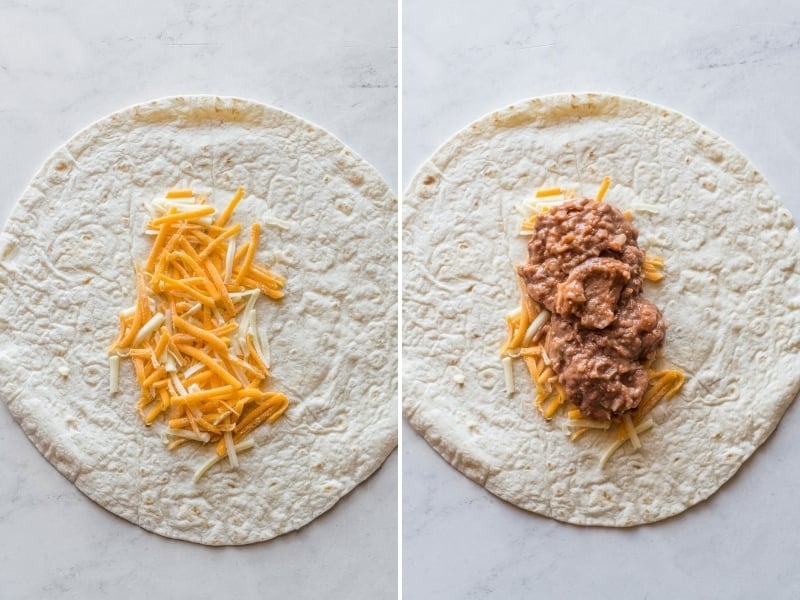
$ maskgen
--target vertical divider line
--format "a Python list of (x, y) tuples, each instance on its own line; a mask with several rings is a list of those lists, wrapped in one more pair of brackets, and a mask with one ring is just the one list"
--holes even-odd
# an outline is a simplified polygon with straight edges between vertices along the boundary
[(403, 297), (402, 288), (403, 281), (402, 272), (402, 262), (403, 240), (402, 236), (403, 194), (404, 185), (403, 178), (402, 150), (403, 146), (403, 116), (402, 112), (403, 100), (403, 35), (402, 0), (397, 0), (397, 146), (397, 188), (398, 192), (397, 215), (397, 346), (398, 368), (397, 378), (398, 386), (397, 418), (398, 434), (398, 463), (397, 508), (398, 523), (397, 530), (397, 580), (398, 600), (402, 600), (403, 564), (403, 501), (403, 455), (402, 414), (403, 380), (402, 330), (403, 320), (402, 301)]

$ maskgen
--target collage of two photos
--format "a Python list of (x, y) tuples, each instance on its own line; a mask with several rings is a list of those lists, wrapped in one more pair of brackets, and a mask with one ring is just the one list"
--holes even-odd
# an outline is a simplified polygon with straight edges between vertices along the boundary
[(0, 278), (0, 478), (0, 598), (187, 597), (437, 599), (560, 597), (576, 593), (587, 598), (795, 598), (800, 592), (795, 569), (798, 417), (793, 402), (800, 391), (800, 208), (796, 195), (799, 122), (789, 98), (798, 89), (800, 11), (780, 3), (636, 4), (424, 1), (196, 2), (74, 5), (0, 1)]

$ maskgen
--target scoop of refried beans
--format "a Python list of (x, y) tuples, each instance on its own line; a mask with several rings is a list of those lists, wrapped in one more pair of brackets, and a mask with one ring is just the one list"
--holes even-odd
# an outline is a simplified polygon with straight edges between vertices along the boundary
[(550, 311), (551, 319), (538, 335), (545, 335), (544, 346), (570, 402), (574, 403), (584, 415), (596, 419), (609, 420), (638, 406), (648, 385), (645, 363), (652, 360), (663, 344), (666, 326), (659, 310), (641, 295), (643, 253), (637, 246), (638, 232), (618, 210), (609, 204), (584, 199), (565, 203), (537, 217), (533, 234), (528, 246), (529, 261), (518, 270), (525, 281), (528, 295)]

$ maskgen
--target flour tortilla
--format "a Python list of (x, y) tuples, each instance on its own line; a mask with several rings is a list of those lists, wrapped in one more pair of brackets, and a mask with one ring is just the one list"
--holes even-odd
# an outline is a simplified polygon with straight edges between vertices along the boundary
[[(498, 496), (522, 508), (563, 521), (583, 525), (632, 526), (670, 517), (705, 499), (718, 489), (769, 436), (800, 387), (800, 233), (762, 176), (735, 147), (684, 115), (637, 100), (598, 94), (549, 96), (525, 101), (482, 118), (447, 141), (417, 173), (405, 194), (403, 243), (404, 319), (404, 414), (412, 426), (454, 467)], [(513, 207), (544, 186), (578, 187), (578, 194), (593, 197), (606, 174), (613, 181), (605, 199), (623, 210), (632, 209), (641, 247), (666, 259), (663, 283), (645, 285), (644, 294), (661, 308), (668, 323), (664, 365), (678, 366), (688, 377), (681, 394), (653, 410), (654, 428), (641, 436), (644, 447), (638, 452), (626, 444), (602, 470), (598, 461), (611, 442), (603, 434), (589, 434), (573, 444), (561, 430), (558, 420), (548, 423), (532, 408), (534, 389), (521, 361), (515, 361), (516, 395), (506, 396), (498, 350), (506, 335), (504, 315), (519, 305), (519, 293), (512, 268), (526, 259), (526, 239), (517, 236), (521, 216)], [(637, 204), (656, 205), (656, 213), (636, 209)]]
[[(56, 151), (35, 177), (14, 210), (0, 239), (0, 396), (40, 452), (87, 496), (110, 511), (157, 534), (207, 544), (242, 544), (265, 540), (300, 527), (324, 512), (378, 468), (396, 445), (396, 238), (396, 200), (376, 171), (325, 131), (285, 112), (240, 99), (197, 96), (169, 98), (131, 107), (89, 126)], [(118, 313), (135, 299), (134, 262), (146, 258), (153, 238), (144, 236), (144, 204), (174, 186), (211, 190), (211, 203), (223, 207), (240, 184), (248, 192), (233, 217), (248, 231), (250, 223), (271, 216), (291, 222), (288, 231), (266, 225), (256, 259), (286, 276), (285, 299), (275, 302), (264, 297), (258, 301), (258, 323), (269, 339), (273, 358), (271, 388), (286, 393), (292, 405), (282, 420), (255, 430), (256, 448), (242, 455), (238, 472), (221, 462), (195, 485), (192, 475), (214, 450), (187, 444), (170, 453), (161, 438), (164, 424), (146, 428), (134, 409), (139, 393), (129, 361), (123, 361), (120, 395), (109, 396), (107, 348), (118, 333)]]

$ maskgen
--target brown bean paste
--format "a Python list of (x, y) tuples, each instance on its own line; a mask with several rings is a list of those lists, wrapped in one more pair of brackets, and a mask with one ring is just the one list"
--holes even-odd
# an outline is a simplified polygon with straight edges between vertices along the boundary
[(562, 204), (537, 217), (534, 230), (528, 245), (528, 262), (518, 270), (525, 282), (528, 295), (552, 313), (548, 324), (538, 332), (537, 337), (544, 336), (544, 348), (569, 400), (588, 418), (607, 420), (638, 407), (647, 388), (648, 378), (645, 366), (662, 347), (667, 327), (659, 310), (641, 295), (644, 254), (637, 244), (638, 232), (619, 210), (608, 204), (585, 199)]

